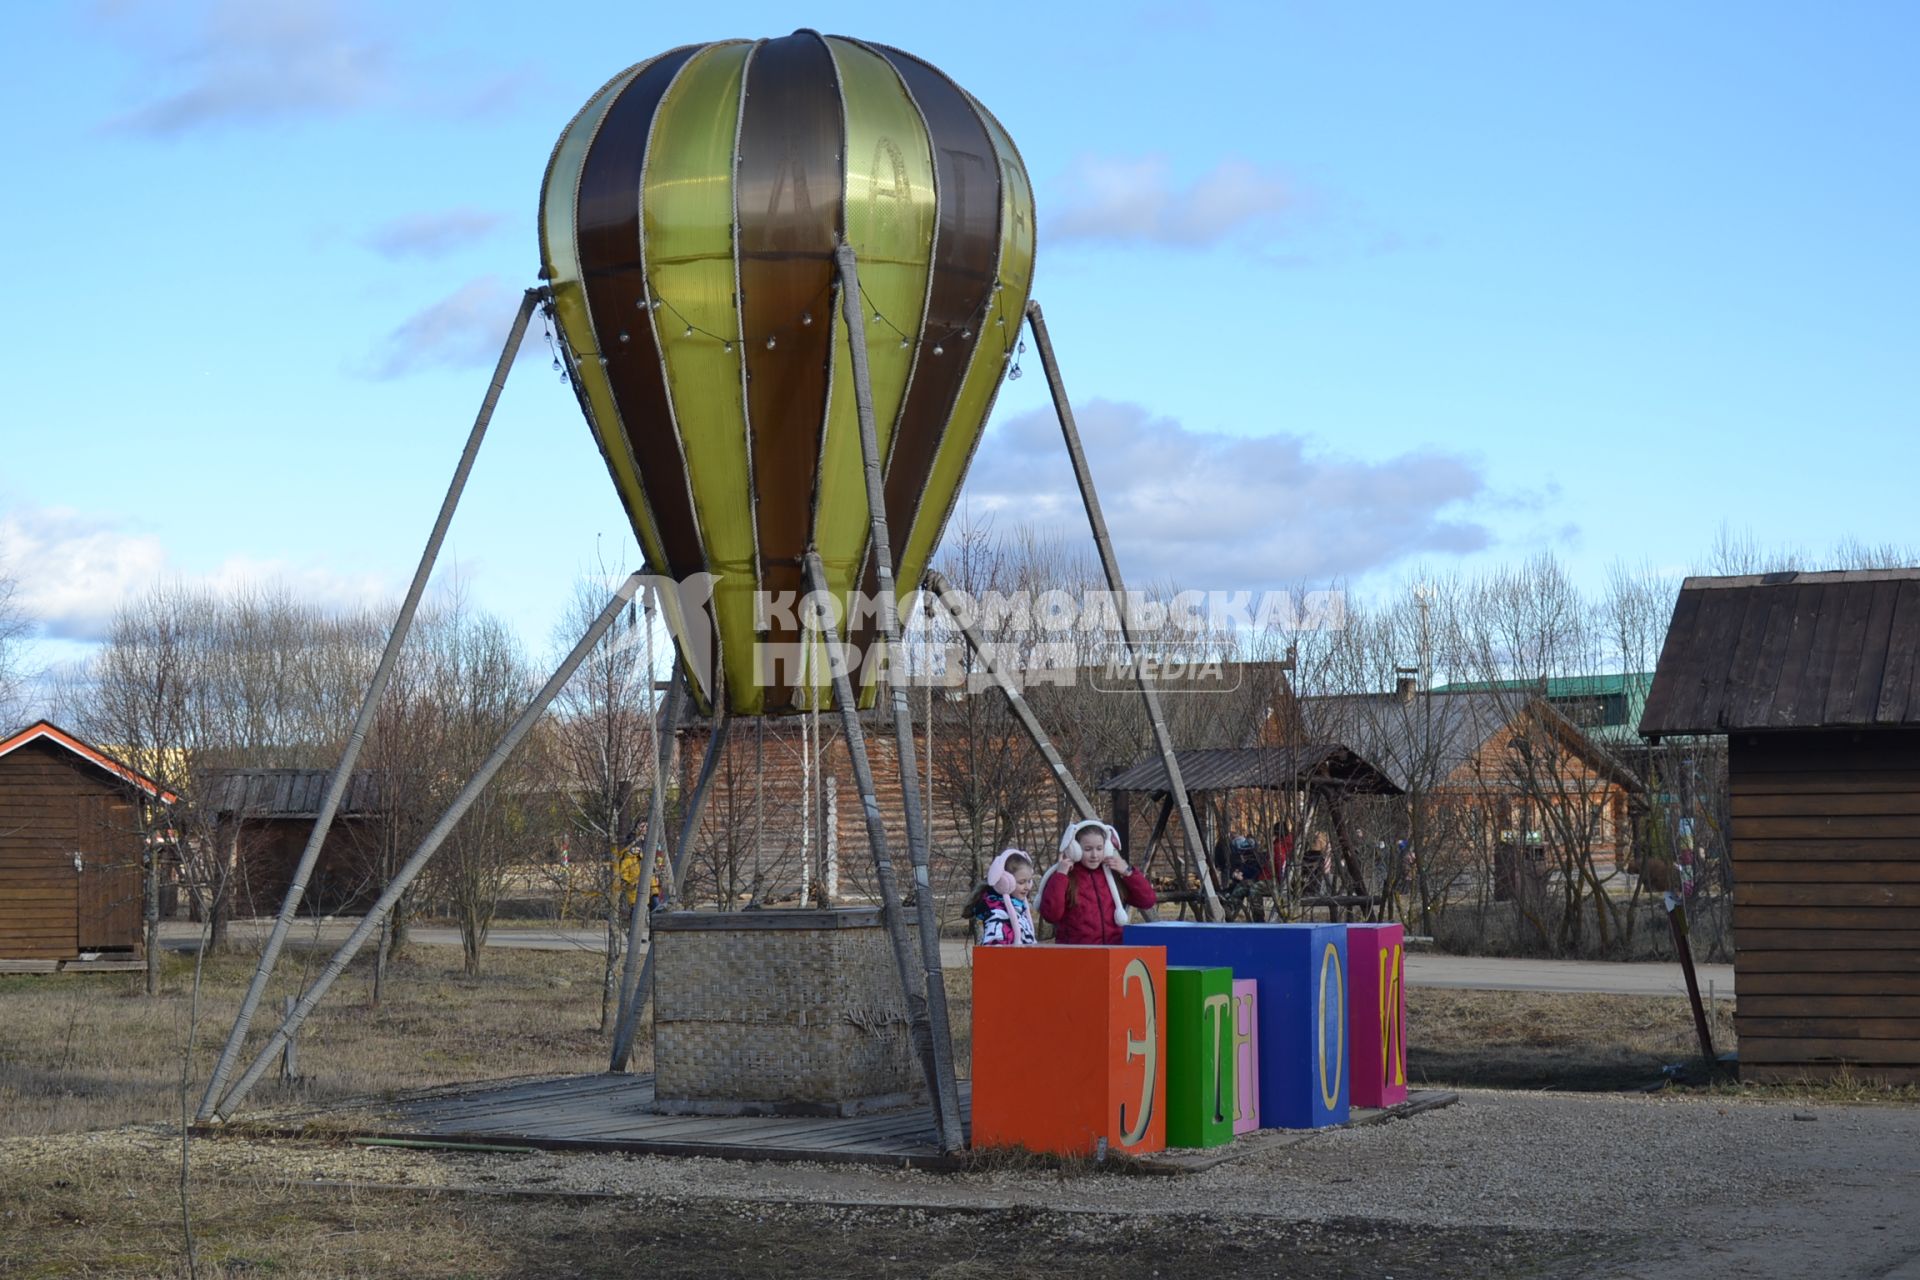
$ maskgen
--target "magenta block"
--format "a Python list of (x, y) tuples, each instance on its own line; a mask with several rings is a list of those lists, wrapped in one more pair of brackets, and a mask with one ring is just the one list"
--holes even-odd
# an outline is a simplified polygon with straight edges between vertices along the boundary
[(1404, 982), (1404, 927), (1399, 924), (1354, 924), (1348, 926), (1348, 987), (1351, 1003), (1349, 1022), (1352, 1038), (1351, 1069), (1351, 1105), (1358, 1107), (1389, 1107), (1405, 1101), (1408, 1095), (1406, 1063), (1406, 1020)]
[(1236, 979), (1233, 984), (1234, 1031), (1233, 1044), (1236, 1097), (1232, 1132), (1237, 1135), (1259, 1129), (1259, 1070), (1257, 981), (1252, 979)]

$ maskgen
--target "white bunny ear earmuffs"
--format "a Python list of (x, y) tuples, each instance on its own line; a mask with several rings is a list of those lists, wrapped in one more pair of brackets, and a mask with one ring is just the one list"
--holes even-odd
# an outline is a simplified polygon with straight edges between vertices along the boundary
[[(1073, 849), (1079, 833), (1089, 829), (1099, 829), (1105, 834), (1110, 852), (1118, 854), (1122, 848), (1117, 829), (1097, 819), (1084, 819), (1070, 825), (1062, 836), (1060, 843), (1060, 852), (1064, 855)], [(1122, 897), (1118, 882), (1110, 868), (1102, 868), (1111, 892), (1114, 909), (1114, 919), (1118, 925), (1124, 926), (1129, 922), (1127, 908)]]

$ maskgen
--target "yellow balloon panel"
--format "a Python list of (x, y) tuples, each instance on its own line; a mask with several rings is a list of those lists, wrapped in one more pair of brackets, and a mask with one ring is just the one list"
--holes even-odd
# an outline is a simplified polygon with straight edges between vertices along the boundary
[(742, 376), (739, 316), (735, 304), (733, 155), (748, 45), (734, 44), (706, 49), (686, 66), (656, 113), (644, 174), (643, 199), (647, 270), (653, 294), (662, 304), (653, 314), (708, 571), (719, 576), (714, 597), (720, 656), (731, 699), (752, 698), (762, 685), (755, 667), (752, 604), (757, 565)]
[[(936, 210), (932, 150), (923, 122), (892, 67), (871, 51), (848, 41), (829, 38), (846, 107), (845, 168), (845, 233), (858, 259), (876, 430), (883, 459), (889, 449), (916, 355), (907, 335), (917, 332), (926, 302)], [(843, 313), (837, 310), (833, 386), (819, 479), (815, 540), (830, 590), (842, 598), (855, 587), (868, 543), (869, 525), (862, 454), (859, 441), (850, 342)]]

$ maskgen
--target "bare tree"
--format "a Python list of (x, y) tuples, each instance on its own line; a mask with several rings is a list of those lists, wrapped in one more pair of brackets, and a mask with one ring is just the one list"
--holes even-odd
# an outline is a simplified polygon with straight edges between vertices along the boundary
[[(556, 701), (552, 742), (566, 802), (569, 859), (562, 870), (564, 896), (571, 896), (576, 878), (582, 876), (605, 931), (600, 1031), (609, 1033), (617, 1008), (617, 988), (626, 933), (621, 920), (626, 887), (618, 872), (620, 858), (638, 841), (658, 749), (653, 727), (657, 707), (649, 625), (637, 600), (582, 664)], [(579, 582), (555, 637), (569, 647), (599, 613), (607, 593), (599, 581), (609, 576), (602, 564), (600, 578)], [(644, 909), (646, 872), (633, 890), (637, 909)]]
[[(148, 993), (156, 993), (159, 966), (157, 878), (161, 871), (161, 849), (174, 849), (181, 862), (182, 878), (192, 884), (188, 851), (203, 854), (212, 845), (209, 816), (194, 804), (194, 772), (205, 752), (203, 690), (205, 685), (212, 599), (174, 583), (160, 587), (116, 613), (105, 645), (92, 663), (73, 713), (82, 734), (122, 751), (128, 763), (181, 799), (171, 812), (145, 809), (145, 933)], [(204, 869), (209, 861), (203, 856), (190, 859)]]
[[(1033, 844), (1033, 816), (1051, 784), (1042, 780), (1044, 767), (989, 677), (986, 665), (966, 645), (956, 622), (937, 610), (928, 638), (959, 670), (942, 674), (957, 696), (935, 700), (940, 749), (929, 753), (933, 775), (931, 816), (937, 815), (953, 833), (952, 845), (939, 850), (949, 878), (973, 884), (1000, 848), (1019, 843)], [(1031, 564), (1024, 567), (988, 526), (968, 522), (951, 537), (939, 568), (954, 587), (978, 603), (997, 593), (1012, 596), (1033, 576)], [(968, 619), (999, 660), (1017, 664), (1030, 654), (1030, 636), (1019, 631), (1020, 621), (1003, 612)]]
[(23, 704), (24, 666), (23, 648), (32, 624), (20, 602), (17, 580), (0, 568), (0, 726), (10, 725), (20, 716)]
[[(470, 612), (457, 593), (449, 605), (415, 628), (424, 652), (426, 696), (438, 725), (435, 775), (449, 799), (471, 776), (524, 706), (538, 683), (514, 638), (500, 619)], [(551, 775), (546, 772), (549, 749), (536, 735), (524, 743), (455, 827), (428, 872), (430, 891), (450, 909), (461, 934), (465, 973), (479, 974), (483, 949), (511, 868), (544, 842)]]

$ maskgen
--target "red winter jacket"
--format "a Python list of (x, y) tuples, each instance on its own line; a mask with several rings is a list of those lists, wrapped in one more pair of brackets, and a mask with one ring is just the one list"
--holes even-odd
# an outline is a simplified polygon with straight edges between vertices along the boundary
[[(1056, 926), (1056, 942), (1073, 945), (1120, 945), (1123, 939), (1122, 928), (1114, 919), (1114, 906), (1106, 875), (1077, 863), (1048, 877), (1041, 899), (1040, 917)], [(1155, 905), (1156, 895), (1144, 873), (1131, 867), (1125, 875), (1114, 874), (1127, 904), (1144, 910)], [(1069, 907), (1069, 885), (1072, 901)]]

